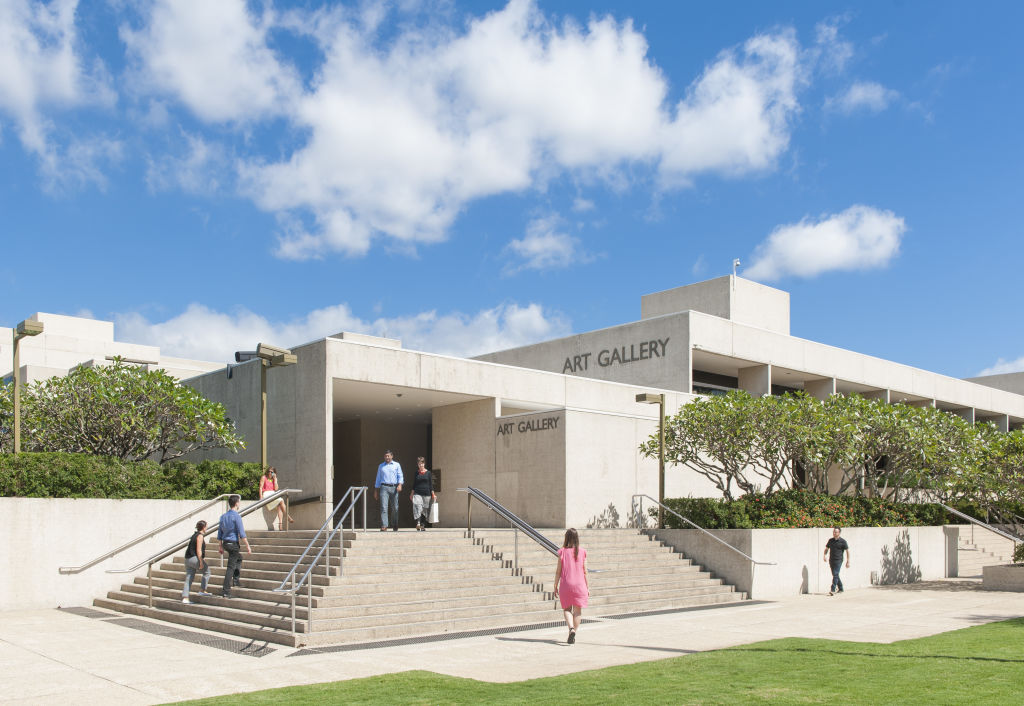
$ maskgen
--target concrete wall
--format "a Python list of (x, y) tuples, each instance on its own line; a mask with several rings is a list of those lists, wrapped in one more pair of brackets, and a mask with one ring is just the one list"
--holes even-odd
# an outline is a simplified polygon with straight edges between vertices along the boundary
[[(710, 530), (711, 534), (761, 562), (776, 562), (774, 566), (754, 565), (697, 530), (650, 530), (656, 537), (755, 599), (774, 599), (805, 593), (823, 593), (828, 591), (831, 581), (830, 566), (822, 559), (826, 541), (832, 536), (832, 529)], [(850, 544), (851, 566), (848, 570), (844, 565), (840, 575), (846, 590), (871, 586), (871, 574), (876, 571), (880, 584), (895, 584), (956, 576), (956, 551), (958, 534), (955, 527), (853, 527), (844, 529), (842, 535)]]
[[(325, 371), (326, 341), (319, 341), (292, 349), (299, 359), (296, 365), (267, 369), (267, 463), (277, 469), (280, 487), (298, 488), (303, 491), (299, 498), (322, 496), (324, 501), (303, 504), (292, 511), (296, 529), (319, 527), (333, 503), (331, 472), (333, 461), (333, 425), (331, 421), (331, 403)], [(230, 368), (231, 378), (223, 369), (184, 381), (208, 398), (222, 403), (245, 441), (246, 448), (237, 454), (222, 450), (202, 451), (187, 455), (185, 460), (196, 461), (206, 458), (221, 458), (235, 461), (260, 462), (260, 365), (257, 360)]]
[(499, 417), (494, 422), (495, 454), (495, 493), (491, 496), (527, 522), (537, 527), (566, 527), (567, 500), (566, 489), (567, 482), (566, 461), (567, 415), (564, 410)]
[(690, 392), (689, 314), (683, 313), (623, 325), (533, 345), (480, 356), (480, 360), (600, 380), (615, 381), (628, 384)]
[[(494, 398), (433, 408), (433, 447), (434, 467), (442, 471), (442, 492), (438, 493), (440, 524), (445, 527), (465, 527), (467, 520), (466, 494), (457, 492), (457, 488), (473, 486), (494, 497), (496, 493), (497, 482), (495, 470), (496, 442), (495, 428), (496, 404)], [(492, 527), (497, 525), (494, 514), (477, 504), (474, 508), (473, 525), (479, 527)]]
[(1011, 373), (985, 376), (971, 378), (967, 378), (968, 381), (1014, 393), (1020, 395), (1024, 395), (1024, 372)]
[[(0, 543), (0, 565), (5, 568), (0, 577), (0, 610), (48, 609), (58, 607), (91, 605), (93, 600), (132, 581), (133, 574), (105, 574), (107, 569), (127, 568), (168, 547), (191, 536), (196, 521), (203, 519), (212, 524), (225, 509), (222, 503), (207, 509), (126, 551), (78, 574), (62, 575), (57, 570), (63, 566), (80, 566), (177, 517), (197, 509), (206, 501), (10, 498), (0, 498), (0, 513), (9, 528), (4, 542)], [(243, 518), (247, 530), (267, 530), (268, 516), (261, 512)], [(215, 533), (208, 540), (207, 557), (218, 562)], [(134, 575), (145, 576), (145, 566)]]
[(790, 331), (790, 293), (752, 281), (730, 275), (643, 296), (641, 300), (641, 315), (643, 319), (691, 310), (787, 335)]

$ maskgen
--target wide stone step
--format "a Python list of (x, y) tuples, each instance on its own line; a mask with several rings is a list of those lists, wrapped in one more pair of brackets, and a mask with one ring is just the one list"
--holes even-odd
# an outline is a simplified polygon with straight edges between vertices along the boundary
[(104, 598), (94, 600), (95, 606), (117, 611), (122, 613), (156, 619), (185, 626), (207, 630), (223, 634), (242, 637), (262, 642), (295, 646), (299, 645), (299, 639), (291, 633), (290, 621), (285, 630), (277, 626), (269, 627), (240, 622), (233, 618), (226, 619), (204, 614), (196, 610), (181, 610), (181, 608), (192, 609), (198, 606), (185, 606), (179, 602), (168, 601), (152, 608), (146, 605)]
[[(234, 622), (270, 632), (291, 632), (291, 618), (272, 613), (264, 613), (245, 609), (246, 602), (232, 599), (228, 605), (205, 603), (183, 604), (180, 598), (153, 598), (153, 607), (171, 614), (183, 614)], [(133, 605), (148, 608), (148, 599), (144, 596), (127, 592), (110, 592), (105, 600), (124, 605)], [(97, 600), (95, 605), (102, 605)]]
[[(233, 590), (233, 597), (229, 599), (220, 596), (221, 588), (213, 588), (211, 596), (198, 596), (195, 589), (190, 592), (190, 599), (194, 606), (231, 609), (251, 614), (257, 618), (264, 616), (290, 617), (291, 604), (289, 596), (282, 594), (257, 594), (237, 588)], [(123, 586), (121, 591), (108, 592), (108, 598), (127, 602), (148, 602), (148, 587), (131, 584)], [(181, 589), (159, 588), (154, 586), (153, 593), (154, 604), (159, 600), (181, 601)], [(296, 601), (296, 615), (304, 620), (308, 612), (305, 603), (306, 595), (299, 595)]]

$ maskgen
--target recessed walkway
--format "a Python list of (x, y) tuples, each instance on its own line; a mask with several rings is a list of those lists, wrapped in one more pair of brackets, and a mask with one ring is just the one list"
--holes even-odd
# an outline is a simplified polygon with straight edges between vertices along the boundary
[[(862, 589), (834, 597), (807, 595), (775, 602), (755, 602), (622, 619), (597, 618), (582, 626), (576, 646), (566, 645), (564, 627), (542, 627), (427, 641), (398, 641), (336, 651), (299, 650), (275, 645), (265, 646), (190, 629), (180, 631), (161, 624), (94, 609), (34, 611), (0, 613), (0, 665), (5, 681), (0, 702), (58, 704), (84, 701), (123, 704), (150, 704), (292, 685), (358, 678), (414, 668), (487, 681), (515, 681), (664, 658), (781, 637), (800, 637), (882, 642), (914, 638), (1024, 615), (1024, 594), (982, 591), (978, 581), (952, 579), (911, 585)], [(552, 611), (552, 622), (561, 616)]]

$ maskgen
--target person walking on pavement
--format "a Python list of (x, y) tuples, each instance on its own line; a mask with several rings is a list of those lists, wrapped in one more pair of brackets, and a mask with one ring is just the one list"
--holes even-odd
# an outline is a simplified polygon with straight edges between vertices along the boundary
[(836, 526), (833, 530), (833, 536), (827, 542), (823, 556), (823, 560), (829, 564), (832, 574), (832, 582), (828, 595), (832, 596), (836, 593), (842, 593), (844, 589), (839, 575), (843, 562), (843, 554), (846, 553), (846, 568), (850, 568), (850, 552), (848, 542), (841, 536), (841, 529)]
[(417, 457), (417, 470), (413, 480), (413, 490), (410, 494), (413, 511), (413, 518), (416, 524), (416, 531), (424, 531), (428, 523), (430, 509), (432, 502), (436, 501), (436, 495), (433, 489), (432, 473), (425, 467), (425, 457)]
[(567, 643), (574, 644), (581, 619), (582, 608), (587, 607), (590, 591), (586, 563), (586, 550), (580, 548), (577, 530), (570, 528), (565, 531), (563, 546), (559, 551), (554, 586), (554, 592), (558, 594), (564, 617), (569, 628)]
[(247, 538), (241, 518), (237, 511), (241, 499), (239, 495), (234, 494), (229, 497), (229, 510), (220, 516), (218, 529), (219, 553), (223, 554), (226, 549), (228, 553), (228, 560), (225, 572), (221, 595), (225, 598), (232, 598), (231, 590), (232, 585), (240, 587), (240, 582), (236, 574), (240, 569), (242, 559), (240, 548), (240, 542), (244, 542), (248, 555), (253, 554)]
[(380, 500), (381, 526), (381, 531), (386, 531), (392, 521), (394, 525), (392, 529), (397, 532), (399, 519), (398, 511), (399, 499), (404, 480), (401, 465), (393, 459), (392, 450), (386, 450), (384, 456), (384, 461), (378, 467), (375, 483), (375, 500)]

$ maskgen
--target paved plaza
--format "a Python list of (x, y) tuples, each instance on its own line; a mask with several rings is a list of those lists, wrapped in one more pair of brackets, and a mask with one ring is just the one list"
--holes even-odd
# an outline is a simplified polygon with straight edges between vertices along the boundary
[(566, 630), (559, 626), (441, 639), (418, 639), (358, 648), (306, 650), (251, 643), (90, 609), (6, 612), (0, 615), (0, 668), (6, 679), (0, 701), (14, 703), (62, 704), (75, 703), (151, 704), (277, 687), (350, 679), (406, 670), (422, 670), (494, 682), (516, 681), (670, 657), (777, 638), (798, 637), (877, 642), (910, 639), (1024, 615), (1024, 594), (980, 590), (980, 581), (951, 579), (909, 585), (851, 590), (840, 596), (805, 595), (774, 602), (750, 602), (724, 607), (623, 618), (600, 618), (582, 625), (576, 646), (565, 645)]

